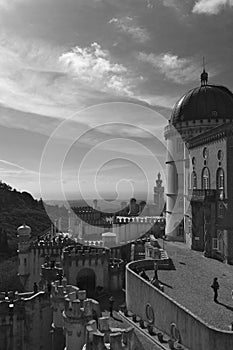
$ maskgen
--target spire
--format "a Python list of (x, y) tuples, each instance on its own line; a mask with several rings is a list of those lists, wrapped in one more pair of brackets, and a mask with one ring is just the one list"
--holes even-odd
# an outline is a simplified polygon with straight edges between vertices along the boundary
[(162, 183), (160, 171), (157, 176), (156, 185), (157, 187), (161, 187), (162, 185)]
[(208, 74), (205, 70), (205, 57), (203, 57), (203, 71), (201, 75), (201, 86), (206, 86), (208, 83)]

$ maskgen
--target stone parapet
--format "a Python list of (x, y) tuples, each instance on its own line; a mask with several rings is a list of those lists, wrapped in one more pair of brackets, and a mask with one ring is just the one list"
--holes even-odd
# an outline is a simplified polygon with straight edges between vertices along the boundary
[(96, 321), (91, 321), (87, 324), (86, 331), (86, 343), (83, 348), (83, 350), (132, 350), (134, 349), (134, 328), (130, 327), (126, 329), (120, 328), (114, 328), (110, 327), (109, 321), (109, 317), (98, 317), (98, 325)]

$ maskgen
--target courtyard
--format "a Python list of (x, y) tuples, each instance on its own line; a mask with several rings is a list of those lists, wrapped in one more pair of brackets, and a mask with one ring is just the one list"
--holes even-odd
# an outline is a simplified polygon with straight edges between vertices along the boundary
[[(228, 265), (213, 259), (205, 258), (202, 253), (188, 249), (183, 243), (165, 242), (164, 248), (173, 262), (175, 270), (158, 270), (159, 281), (164, 285), (164, 292), (204, 321), (210, 325), (223, 330), (230, 330), (229, 327), (233, 321), (233, 300), (231, 294), (233, 287), (233, 266)], [(213, 301), (213, 291), (211, 287), (214, 277), (217, 277), (220, 286), (219, 291), (218, 304)], [(146, 271), (151, 279), (153, 275), (153, 271)]]

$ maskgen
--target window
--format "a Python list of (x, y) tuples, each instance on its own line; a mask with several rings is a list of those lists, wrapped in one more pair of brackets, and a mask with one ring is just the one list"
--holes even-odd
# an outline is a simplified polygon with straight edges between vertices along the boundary
[(178, 138), (177, 141), (177, 151), (178, 153), (182, 153), (183, 149), (183, 142), (181, 138)]
[(222, 168), (218, 168), (216, 175), (216, 186), (218, 193), (219, 198), (222, 200), (223, 200), (225, 195), (224, 182), (224, 172)]
[(224, 207), (223, 203), (219, 202), (218, 205), (218, 210), (217, 214), (218, 218), (223, 218), (224, 216)]
[(222, 150), (219, 150), (217, 154), (217, 157), (219, 161), (221, 161), (223, 157), (223, 154)]
[(204, 159), (207, 159), (208, 157), (208, 149), (205, 147), (203, 150), (203, 155)]
[(195, 171), (193, 171), (191, 175), (191, 189), (197, 189), (197, 175)]
[(216, 238), (212, 238), (212, 249), (214, 250), (218, 250), (218, 239)]
[(27, 259), (25, 257), (24, 259), (24, 265), (28, 264), (27, 263)]
[(205, 167), (202, 172), (202, 189), (204, 189), (205, 190), (210, 189), (210, 173), (208, 168), (206, 167)]

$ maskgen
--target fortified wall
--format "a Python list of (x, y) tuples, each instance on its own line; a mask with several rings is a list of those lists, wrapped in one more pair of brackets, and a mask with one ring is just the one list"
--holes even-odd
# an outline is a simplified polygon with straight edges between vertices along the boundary
[(65, 248), (63, 252), (63, 263), (64, 273), (67, 278), (68, 283), (76, 285), (83, 282), (88, 284), (88, 277), (84, 282), (83, 280), (84, 276), (90, 276), (90, 282), (94, 288), (98, 286), (112, 291), (121, 289), (123, 287), (124, 271), (125, 264), (122, 259), (116, 258), (111, 258), (110, 254), (110, 250), (105, 248), (102, 249), (91, 246), (74, 246), (69, 247)]
[(0, 349), (9, 350), (15, 349), (20, 350), (40, 350), (42, 349), (47, 350), (51, 349), (51, 335), (50, 333), (52, 321), (52, 312), (48, 293), (42, 291), (37, 293), (18, 293), (9, 292), (6, 297), (6, 293), (0, 293)]

